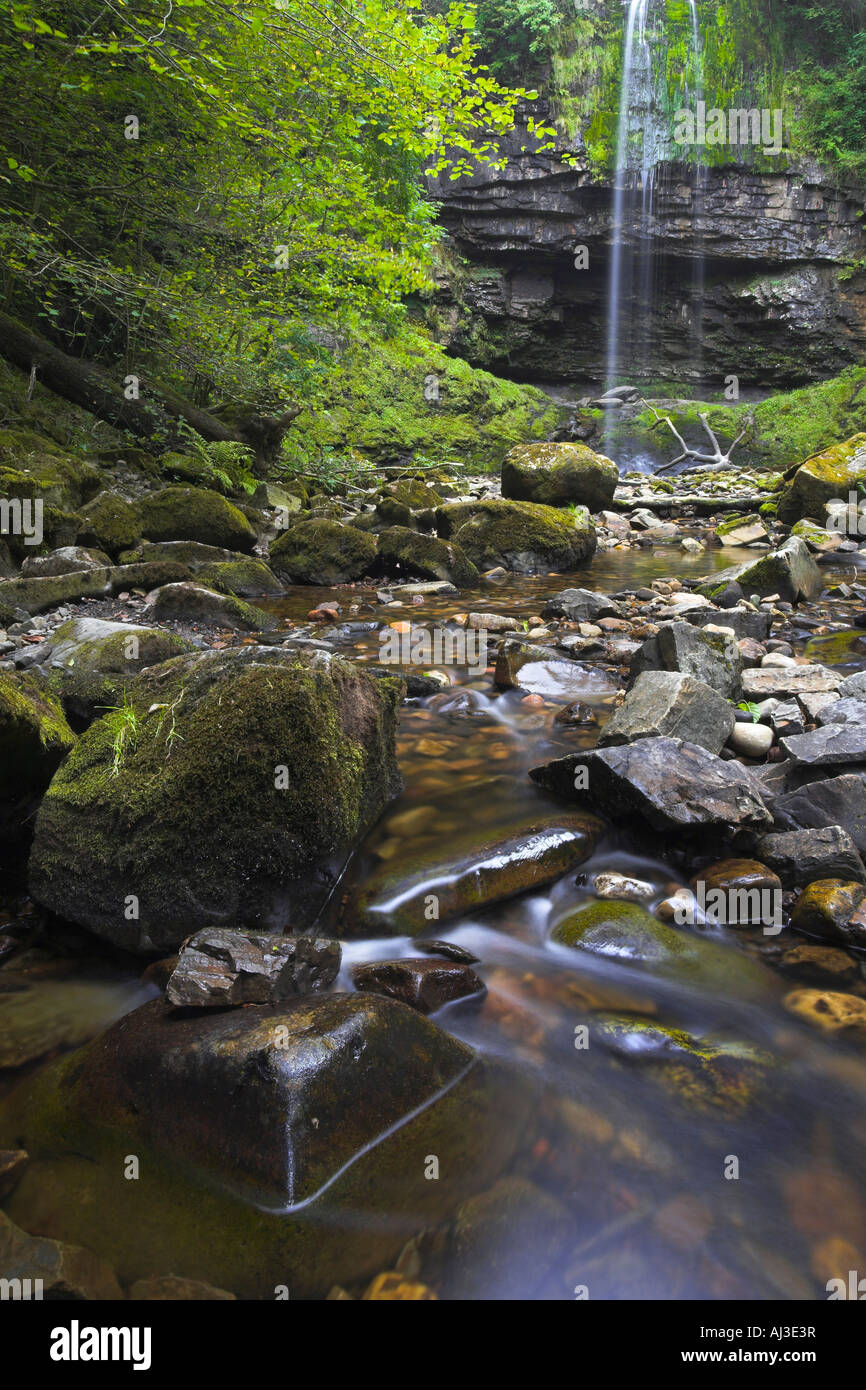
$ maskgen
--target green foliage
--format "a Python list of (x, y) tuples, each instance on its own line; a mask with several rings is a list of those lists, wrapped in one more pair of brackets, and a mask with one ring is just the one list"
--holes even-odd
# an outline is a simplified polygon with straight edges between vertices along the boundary
[(477, 0), (476, 7), (477, 17), (476, 24), (482, 55), (494, 73), (509, 80), (519, 79), (533, 61), (547, 54), (551, 36), (562, 17), (556, 0)]
[(480, 160), (496, 160), (498, 136), (511, 128), (518, 97), (476, 66), (473, 9), (459, 0), (428, 13), (392, 0), (323, 4), (316, 0), (117, 0), (10, 0), (0, 13), (0, 71), (4, 92), (0, 232), (4, 295), (9, 308), (77, 354), (111, 362), (121, 377), (154, 369), (204, 404), (229, 395), (267, 405), (315, 367), (317, 332), (371, 319), (399, 322), (401, 295), (427, 285), (431, 250), (437, 236), (421, 176), (427, 170), (459, 176)]

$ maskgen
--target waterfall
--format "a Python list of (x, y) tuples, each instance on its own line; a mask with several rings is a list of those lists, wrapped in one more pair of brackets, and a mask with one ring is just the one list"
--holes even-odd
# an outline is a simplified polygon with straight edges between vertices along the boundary
[[(694, 307), (692, 318), (692, 336), (694, 345), (693, 366), (696, 375), (700, 376), (703, 356), (703, 317), (705, 286), (705, 266), (703, 250), (703, 233), (701, 227), (704, 210), (707, 182), (708, 166), (698, 150), (698, 161), (696, 166), (693, 207), (693, 218), (695, 254), (692, 295)], [(696, 90), (694, 95), (697, 102), (703, 99), (703, 60), (696, 0), (689, 0), (692, 29), (692, 37), (696, 68)]]
[[(644, 373), (649, 365), (653, 310), (656, 293), (657, 258), (654, 254), (658, 166), (671, 157), (671, 130), (657, 86), (659, 77), (653, 62), (654, 53), (662, 51), (666, 19), (666, 0), (628, 0), (617, 130), (607, 316), (606, 390), (615, 386), (624, 367)], [(688, 0), (695, 62), (700, 70), (700, 39), (696, 0)], [(696, 255), (694, 299), (699, 306), (703, 296), (703, 257)], [(699, 165), (693, 206), (696, 219), (702, 204), (706, 170)], [(629, 322), (628, 345), (622, 343), (622, 322), (627, 310)]]

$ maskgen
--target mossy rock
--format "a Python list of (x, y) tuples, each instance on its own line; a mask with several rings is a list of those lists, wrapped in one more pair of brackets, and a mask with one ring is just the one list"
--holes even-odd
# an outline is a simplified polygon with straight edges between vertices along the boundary
[(508, 500), (491, 499), (475, 502), (448, 504), (437, 511), (437, 522), (440, 535), (454, 540), (481, 572), (499, 566), (520, 573), (571, 572), (588, 563), (597, 548), (595, 528), (587, 512), (581, 509), (573, 515), (548, 506)]
[(139, 504), (141, 519), (141, 534), (152, 541), (192, 540), (249, 554), (256, 542), (256, 533), (243, 511), (212, 490), (199, 487), (170, 487), (150, 495)]
[(144, 670), (192, 650), (192, 644), (181, 637), (158, 628), (109, 621), (88, 617), (75, 617), (56, 629), (49, 640), (46, 664), (50, 689), (60, 698), (67, 716), (78, 728), (86, 725), (107, 708), (122, 705), (127, 687)]
[[(38, 902), (130, 950), (168, 952), (199, 927), (227, 924), (268, 929), (305, 926), (333, 887), (352, 848), (401, 786), (395, 758), (395, 727), (403, 686), (396, 680), (375, 680), (344, 662), (314, 654), (251, 646), (230, 651), (180, 657), (149, 670), (126, 688), (127, 708), (102, 717), (82, 736), (71, 759), (54, 779), (39, 814), (30, 866), (31, 891)], [(124, 907), (130, 893), (138, 899), (138, 918), (128, 921)]]
[(708, 989), (722, 989), (737, 995), (752, 995), (766, 988), (765, 974), (734, 947), (726, 947), (695, 933), (675, 929), (660, 921), (638, 904), (621, 901), (597, 901), (578, 908), (558, 923), (553, 932), (553, 939), (561, 944), (621, 963), (671, 976)]
[(45, 505), (75, 511), (98, 491), (101, 479), (99, 471), (90, 464), (74, 457), (59, 455), (53, 442), (25, 432), (2, 430), (0, 434), (0, 497), (41, 499)]
[(240, 560), (224, 561), (203, 565), (195, 569), (196, 576), (200, 581), (222, 592), (243, 598), (254, 598), (262, 596), (279, 596), (285, 590), (270, 567), (262, 561), (250, 558)]
[(530, 443), (517, 446), (510, 451), (502, 465), (502, 498), (555, 506), (575, 504), (587, 507), (591, 511), (599, 511), (611, 504), (619, 478), (619, 470), (614, 462), (581, 443)]
[(196, 573), (205, 566), (236, 561), (247, 561), (249, 557), (236, 551), (192, 541), (172, 541), (168, 542), (142, 542), (135, 547), (122, 552), (119, 557), (120, 564), (160, 562), (170, 562), (179, 563), (187, 567), (191, 573)]
[(698, 1111), (722, 1111), (733, 1116), (742, 1112), (753, 1102), (764, 1083), (773, 1060), (770, 1055), (738, 1040), (697, 1039), (685, 1031), (664, 1025), (653, 1019), (626, 1014), (601, 1013), (591, 1016), (589, 1036), (623, 1063), (642, 1067), (669, 1092)]
[(133, 546), (141, 534), (141, 517), (137, 506), (115, 493), (102, 492), (81, 512), (81, 523), (78, 533), (78, 541), (81, 545), (94, 547), (108, 553), (115, 559), (122, 551)]
[(385, 486), (380, 493), (378, 501), (390, 500), (412, 511), (435, 508), (443, 504), (443, 498), (433, 486), (429, 486), (422, 480), (408, 478)]
[(860, 487), (866, 484), (866, 433), (859, 433), (844, 442), (833, 445), (805, 461), (782, 492), (778, 505), (778, 518), (788, 525), (807, 517), (823, 518), (826, 504), (832, 501), (848, 502), (849, 492), (861, 495)]
[(157, 590), (153, 605), (153, 615), (157, 620), (205, 625), (251, 632), (262, 632), (276, 625), (276, 618), (227, 592), (217, 592), (200, 583), (189, 581), (170, 584)]
[(406, 527), (392, 526), (379, 534), (377, 566), (380, 572), (390, 577), (409, 576), (449, 582), (460, 588), (468, 587), (478, 581), (478, 571), (458, 544), (418, 533)]
[(0, 672), (0, 865), (26, 852), (32, 828), (33, 812), (58, 767), (74, 746), (76, 738), (67, 721), (61, 706), (35, 675)]
[[(0, 1109), (0, 1143), (19, 1135), (31, 1160), (9, 1203), (11, 1216), (32, 1229), (37, 1207), (47, 1229), (85, 1244), (110, 1262), (125, 1285), (160, 1270), (217, 1284), (245, 1299), (273, 1299), (277, 1288), (288, 1288), (291, 1299), (324, 1298), (333, 1285), (364, 1282), (393, 1263), (408, 1238), (447, 1220), (457, 1204), (494, 1182), (511, 1159), (531, 1120), (534, 1103), (528, 1083), (513, 1071), (479, 1056), (407, 1006), (370, 994), (334, 995), (273, 1007), (177, 1013), (158, 1000), (141, 1007), (78, 1052), (25, 1079)], [(133, 1150), (147, 1181), (105, 1181)], [(447, 1154), (448, 1182), (426, 1180), (424, 1157)]]
[(111, 559), (105, 552), (78, 546), (66, 546), (44, 554), (28, 557), (22, 566), (22, 578), (50, 577), (91, 571), (95, 569), (111, 567)]
[(185, 566), (174, 562), (155, 562), (110, 567), (55, 576), (30, 578), (16, 578), (0, 582), (0, 607), (22, 608), (31, 614), (41, 613), (59, 605), (83, 598), (101, 598), (127, 590), (140, 589), (150, 590), (169, 583), (180, 582), (191, 577)]
[(352, 526), (325, 519), (310, 519), (297, 522), (270, 547), (269, 563), (276, 574), (290, 583), (329, 586), (356, 580), (371, 572), (378, 547), (373, 536)]

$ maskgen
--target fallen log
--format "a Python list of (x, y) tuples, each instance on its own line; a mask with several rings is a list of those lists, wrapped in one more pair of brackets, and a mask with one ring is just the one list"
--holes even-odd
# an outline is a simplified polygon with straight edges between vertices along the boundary
[(133, 395), (129, 377), (115, 376), (99, 365), (70, 356), (45, 338), (0, 311), (0, 353), (8, 361), (37, 380), (48, 389), (97, 416), (115, 428), (128, 431), (161, 447), (183, 451), (189, 447), (177, 425), (182, 420), (208, 442), (231, 441), (247, 445), (254, 453), (258, 471), (273, 462), (285, 432), (301, 410), (294, 404), (278, 416), (263, 415), (248, 407), (229, 406), (221, 408), (227, 418), (203, 410), (171, 389), (142, 377), (135, 382)]

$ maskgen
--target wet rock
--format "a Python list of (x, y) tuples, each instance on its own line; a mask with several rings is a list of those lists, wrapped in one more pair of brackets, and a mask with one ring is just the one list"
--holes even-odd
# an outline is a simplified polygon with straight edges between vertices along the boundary
[[(0, 1132), (12, 1128), (26, 1136), (33, 1163), (11, 1199), (10, 1214), (17, 1222), (36, 1202), (46, 1223), (64, 1239), (87, 1229), (93, 1249), (115, 1262), (126, 1285), (163, 1270), (230, 1290), (240, 1298), (273, 1298), (275, 1284), (288, 1286), (292, 1298), (323, 1297), (340, 1278), (351, 1284), (388, 1269), (409, 1237), (442, 1221), (458, 1202), (495, 1181), (528, 1123), (529, 1090), (512, 1072), (481, 1058), (416, 1011), (376, 994), (310, 996), (282, 1005), (178, 1013), (160, 1001), (145, 1004), (75, 1055), (34, 1076), (0, 1110)], [(144, 1182), (122, 1181), (126, 1154), (139, 1156)], [(444, 1182), (425, 1178), (426, 1155), (440, 1156)]]
[(179, 1007), (218, 1007), (230, 1005), (276, 1003), (289, 997), (325, 990), (332, 984), (340, 968), (341, 949), (338, 943), (325, 937), (283, 936), (244, 933), (223, 929), (210, 928), (195, 934), (183, 947), (166, 989), (167, 1002)]
[(0, 1279), (21, 1282), (21, 1298), (46, 1297), (57, 1300), (122, 1300), (123, 1293), (111, 1267), (89, 1251), (78, 1246), (28, 1234), (22, 1230), (4, 1213), (0, 1211)]
[(534, 574), (555, 571), (568, 573), (589, 562), (596, 549), (595, 529), (589, 515), (579, 511), (575, 517), (551, 507), (502, 499), (489, 499), (475, 502), (448, 504), (437, 512), (439, 535), (454, 540), (478, 569), (483, 571), (498, 566), (521, 574)]
[(131, 1301), (236, 1301), (234, 1294), (201, 1281), (181, 1278), (173, 1275), (164, 1275), (138, 1280), (130, 1287), (128, 1296)]
[(473, 996), (480, 1001), (486, 993), (486, 986), (470, 966), (453, 961), (424, 958), (373, 962), (355, 967), (352, 971), (352, 980), (358, 990), (371, 992), (393, 998), (425, 1014), (430, 1014), (452, 1001)]
[(712, 989), (729, 988), (739, 994), (753, 993), (760, 985), (763, 972), (738, 951), (663, 923), (637, 903), (602, 901), (581, 906), (557, 923), (552, 935), (555, 942), (622, 964), (633, 965)]
[(296, 522), (271, 546), (268, 558), (271, 567), (280, 579), (290, 583), (331, 586), (359, 579), (372, 571), (377, 551), (376, 538), (357, 528), (332, 520), (315, 518)]
[(558, 506), (573, 504), (583, 505), (594, 513), (611, 504), (619, 479), (619, 470), (615, 463), (581, 443), (533, 443), (515, 446), (504, 459), (501, 472), (501, 488), (503, 498), (526, 502)]
[(573, 588), (564, 590), (547, 600), (542, 609), (542, 617), (547, 618), (563, 618), (577, 622), (594, 622), (603, 617), (620, 616), (622, 611), (620, 605), (606, 595), (585, 589)]
[(276, 621), (273, 616), (249, 605), (231, 595), (219, 593), (193, 581), (166, 585), (154, 593), (152, 612), (156, 620), (200, 624), (247, 631), (262, 631), (275, 625)]
[(787, 994), (782, 1001), (787, 1010), (821, 1031), (830, 1034), (850, 1035), (858, 1040), (866, 1040), (866, 1001), (858, 996), (840, 992), (802, 989)]
[(431, 920), (440, 921), (485, 907), (522, 892), (545, 886), (589, 857), (603, 830), (603, 823), (587, 813), (529, 812), (520, 824), (492, 834), (489, 830), (468, 833), (458, 854), (450, 860), (434, 847), (405, 864), (386, 861), (351, 895), (345, 907), (340, 927), (340, 936), (387, 935), (413, 935), (429, 930)]
[(438, 1297), (429, 1287), (416, 1281), (407, 1280), (398, 1272), (386, 1271), (376, 1276), (362, 1295), (362, 1301), (436, 1301)]
[(658, 891), (654, 884), (625, 875), (609, 872), (596, 874), (592, 880), (592, 891), (597, 897), (626, 900), (650, 900), (656, 896)]
[(631, 662), (631, 675), (634, 680), (644, 671), (657, 670), (677, 671), (709, 686), (727, 699), (738, 695), (744, 664), (734, 639), (723, 633), (713, 633), (684, 622), (662, 624), (655, 636), (646, 640)]
[(458, 1209), (453, 1235), (453, 1273), (449, 1282), (449, 1296), (453, 1298), (522, 1299), (531, 1298), (548, 1272), (555, 1269), (557, 1260), (569, 1237), (572, 1220), (566, 1208), (553, 1197), (522, 1176), (500, 1179), (490, 1190), (470, 1199)]
[[(730, 926), (744, 926), (752, 924), (781, 925), (781, 919), (777, 922), (781, 908), (782, 884), (777, 874), (758, 861), (749, 859), (731, 858), (708, 865), (692, 877), (691, 886), (696, 893), (702, 891), (709, 919)], [(720, 912), (714, 909), (711, 894), (725, 894), (726, 905)]]
[(398, 600), (417, 597), (425, 597), (450, 596), (458, 593), (455, 585), (448, 581), (425, 581), (415, 583), (395, 585), (391, 590), (392, 597)]
[(866, 854), (866, 782), (860, 774), (852, 773), (825, 780), (811, 782), (807, 785), (772, 796), (773, 811), (780, 826), (789, 829), (820, 829), (839, 827), (848, 834), (861, 855)]
[(732, 582), (739, 584), (745, 593), (762, 597), (775, 594), (785, 601), (796, 603), (802, 599), (807, 601), (817, 598), (823, 590), (823, 578), (805, 542), (799, 537), (790, 537), (784, 545), (758, 559), (715, 574), (700, 587), (699, 592), (712, 600)]
[(853, 982), (859, 974), (857, 962), (843, 950), (831, 947), (808, 945), (800, 945), (785, 951), (777, 963), (779, 970), (786, 974), (825, 986), (836, 986)]
[(866, 888), (865, 884), (834, 879), (812, 881), (803, 891), (798, 899), (791, 917), (792, 928), (809, 936), (821, 938), (860, 948), (866, 947)]
[(769, 541), (769, 534), (763, 519), (756, 513), (720, 523), (715, 529), (715, 534), (723, 545), (735, 546), (752, 544), (758, 541)]
[(715, 825), (769, 825), (772, 818), (754, 782), (745, 768), (726, 762), (699, 747), (672, 737), (645, 738), (624, 746), (575, 753), (530, 770), (531, 779), (559, 796), (588, 802), (616, 820), (631, 816), (644, 817), (657, 831)]
[(637, 739), (660, 736), (676, 737), (716, 753), (720, 751), (734, 727), (734, 716), (728, 701), (714, 689), (693, 677), (670, 671), (644, 671), (627, 694), (624, 702), (614, 713), (599, 738), (599, 747), (629, 743)]
[(471, 965), (479, 963), (479, 958), (466, 949), (451, 941), (435, 939), (417, 939), (414, 944), (415, 948), (426, 954), (440, 956), (462, 964)]
[[(249, 646), (237, 650), (180, 657), (152, 669), (128, 687), (128, 710), (108, 714), (87, 729), (71, 758), (54, 778), (39, 813), (30, 865), (31, 893), (44, 905), (128, 950), (169, 952), (198, 928), (225, 925), (262, 930), (304, 927), (336, 882), (347, 854), (400, 788), (394, 745), (400, 682), (372, 679), (358, 669), (325, 654)], [(127, 912), (133, 894), (137, 915)]]
[(766, 725), (754, 722), (748, 723), (738, 721), (734, 725), (727, 742), (729, 747), (738, 754), (756, 760), (765, 758), (773, 744), (774, 738), (772, 729)]
[(387, 574), (413, 574), (424, 579), (449, 583), (459, 588), (469, 587), (478, 580), (478, 571), (458, 544), (434, 537), (421, 535), (405, 527), (393, 526), (381, 532), (378, 539), (377, 570)]
[(804, 887), (819, 879), (838, 879), (866, 883), (866, 870), (856, 846), (848, 833), (838, 826), (829, 826), (822, 829), (812, 829), (764, 835), (756, 843), (756, 854), (778, 873), (787, 887)]
[(846, 766), (866, 762), (866, 725), (832, 723), (813, 731), (797, 736), (785, 737), (780, 742), (785, 754), (796, 762), (814, 767), (825, 766)]
[(596, 667), (563, 657), (550, 647), (544, 647), (515, 638), (506, 638), (498, 645), (494, 673), (494, 682), (501, 689), (519, 689), (527, 693), (541, 695), (547, 699), (586, 703), (613, 695), (617, 688), (613, 680), (603, 671)]

